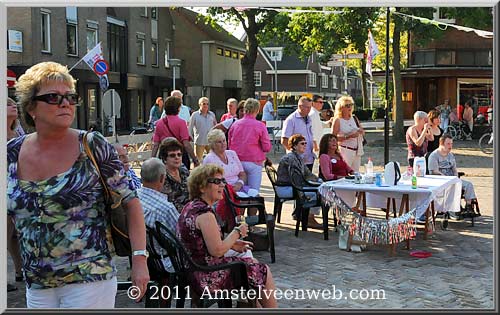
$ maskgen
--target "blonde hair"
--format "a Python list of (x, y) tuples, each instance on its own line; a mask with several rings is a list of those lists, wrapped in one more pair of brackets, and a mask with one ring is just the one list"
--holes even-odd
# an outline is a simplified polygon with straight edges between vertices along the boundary
[(253, 98), (247, 98), (247, 99), (245, 102), (244, 107), (245, 113), (247, 113), (252, 114), (258, 112), (260, 109), (260, 105), (259, 101)]
[(346, 102), (350, 102), (352, 105), (351, 117), (354, 110), (354, 101), (352, 97), (350, 96), (341, 96), (337, 101), (335, 107), (335, 118), (342, 118), (342, 110), (345, 106)]
[(22, 75), (20, 77), (15, 85), (17, 98), (22, 112), (22, 117), (28, 126), (35, 127), (35, 123), (29, 112), (34, 109), (36, 104), (33, 100), (33, 98), (40, 89), (42, 85), (52, 81), (55, 82), (60, 82), (65, 84), (73, 91), (75, 91), (76, 80), (71, 76), (67, 67), (55, 62), (41, 62), (31, 67)]
[(225, 135), (223, 131), (219, 129), (212, 129), (212, 130), (208, 132), (207, 137), (208, 143), (211, 149), (213, 149), (215, 145), (216, 141), (220, 140), (221, 139), (225, 141), (226, 139)]
[(206, 165), (201, 165), (193, 169), (189, 176), (187, 180), (189, 195), (190, 199), (200, 198), (202, 194), (201, 189), (206, 188), (208, 184), (207, 180), (213, 177), (218, 174), (223, 175), (224, 173), (223, 168), (214, 164), (204, 164)]
[(206, 97), (201, 97), (200, 99), (199, 97), (198, 104), (199, 105), (200, 105), (205, 101), (209, 103), (209, 99)]

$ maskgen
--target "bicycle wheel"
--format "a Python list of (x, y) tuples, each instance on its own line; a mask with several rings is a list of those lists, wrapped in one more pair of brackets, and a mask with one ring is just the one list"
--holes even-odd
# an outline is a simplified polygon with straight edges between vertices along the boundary
[(453, 140), (456, 140), (457, 135), (457, 131), (455, 127), (450, 125), (447, 128), (446, 133), (447, 133), (451, 136)]
[(487, 154), (493, 154), (493, 141), (490, 141), (491, 137), (492, 137), (493, 133), (487, 133), (483, 135), (482, 135), (480, 139), (479, 140), (479, 146), (482, 151), (483, 152)]

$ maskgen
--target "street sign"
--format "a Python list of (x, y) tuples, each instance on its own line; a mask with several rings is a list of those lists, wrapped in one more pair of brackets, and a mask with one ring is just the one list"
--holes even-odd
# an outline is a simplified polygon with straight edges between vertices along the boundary
[(113, 89), (106, 91), (103, 96), (102, 103), (104, 114), (104, 115), (109, 117), (116, 116), (116, 118), (120, 118), (121, 117), (120, 112), (121, 114), (121, 99), (118, 93)]
[(106, 92), (109, 86), (109, 81), (107, 75), (101, 75), (103, 76), (99, 76), (99, 81), (100, 87), (103, 92)]
[(331, 58), (331, 60), (337, 61), (335, 60), (343, 59), (343, 55), (341, 54), (333, 54)]
[(107, 74), (109, 70), (109, 64), (104, 60), (103, 59), (96, 61), (94, 64), (93, 69), (96, 74), (100, 76)]
[(341, 61), (328, 61), (327, 64), (327, 66), (335, 67), (338, 66), (343, 66), (343, 62)]
[(349, 59), (364, 59), (365, 57), (363, 53), (359, 53), (357, 54), (348, 54), (347, 57)]

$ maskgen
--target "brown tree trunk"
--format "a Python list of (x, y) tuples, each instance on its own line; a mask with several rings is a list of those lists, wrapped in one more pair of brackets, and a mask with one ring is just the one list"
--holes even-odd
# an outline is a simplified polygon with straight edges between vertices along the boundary
[(401, 22), (399, 18), (394, 18), (394, 27), (392, 49), (393, 47), (393, 84), (394, 88), (393, 105), (392, 110), (394, 122), (393, 131), (393, 140), (399, 142), (405, 142), (404, 123), (404, 108), (402, 102), (402, 88), (400, 68), (400, 43), (401, 27)]
[(241, 61), (242, 71), (242, 83), (241, 98), (244, 99), (251, 98), (255, 98), (254, 71), (254, 67), (257, 57), (258, 41), (256, 36), (259, 30), (255, 20), (255, 16), (250, 10), (246, 13), (248, 21), (248, 28), (246, 29), (247, 39), (246, 45), (247, 50), (244, 56)]

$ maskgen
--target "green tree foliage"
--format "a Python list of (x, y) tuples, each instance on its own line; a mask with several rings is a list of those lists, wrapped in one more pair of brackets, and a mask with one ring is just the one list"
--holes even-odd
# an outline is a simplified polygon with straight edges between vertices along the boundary
[(218, 22), (233, 23), (240, 23), (244, 28), (246, 35), (246, 52), (244, 56), (241, 60), (242, 70), (242, 86), (241, 97), (243, 99), (255, 96), (254, 73), (254, 66), (256, 61), (259, 42), (258, 38), (265, 27), (270, 27), (274, 23), (277, 12), (272, 10), (250, 9), (239, 11), (234, 8), (226, 9), (219, 7), (210, 7), (207, 11), (208, 15), (205, 16), (205, 20), (213, 26), (217, 28)]

